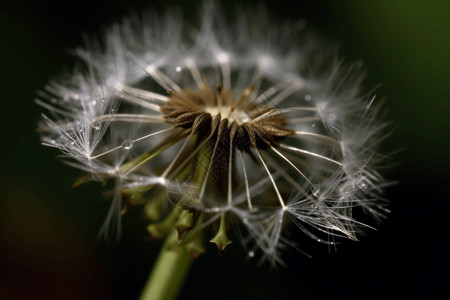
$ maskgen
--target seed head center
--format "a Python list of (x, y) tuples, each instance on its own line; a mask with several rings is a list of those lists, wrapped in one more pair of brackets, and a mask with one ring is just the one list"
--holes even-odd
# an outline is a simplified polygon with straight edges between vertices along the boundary
[(228, 120), (228, 128), (234, 122), (235, 122), (239, 125), (241, 125), (251, 120), (251, 118), (243, 111), (236, 109), (235, 110), (235, 106), (220, 106), (222, 107), (215, 106), (209, 107), (211, 106), (204, 107), (204, 109), (206, 113), (212, 114), (211, 115), (213, 119), (218, 115), (220, 114), (221, 117)]
[(165, 106), (160, 108), (165, 115), (166, 120), (177, 128), (189, 129), (193, 133), (201, 132), (222, 139), (232, 140), (234, 145), (240, 150), (247, 151), (250, 147), (264, 149), (278, 146), (279, 141), (285, 136), (295, 134), (292, 130), (285, 127), (289, 120), (273, 107), (256, 105), (250, 98), (254, 87), (249, 85), (235, 100), (232, 90), (222, 88), (218, 85), (215, 93), (208, 85), (204, 85), (200, 90), (183, 89), (176, 92), (170, 92), (171, 96)]

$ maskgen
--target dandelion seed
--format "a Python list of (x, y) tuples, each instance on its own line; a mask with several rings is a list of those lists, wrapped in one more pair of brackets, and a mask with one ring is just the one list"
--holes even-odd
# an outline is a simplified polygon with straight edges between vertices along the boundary
[[(219, 11), (209, 3), (204, 6), (201, 23), (193, 34), (184, 28), (177, 17), (169, 15), (157, 21), (145, 15), (141, 19), (130, 18), (105, 33), (103, 49), (88, 47), (76, 51), (86, 68), (75, 72), (66, 79), (49, 83), (36, 102), (49, 112), (43, 117), (40, 129), (43, 144), (61, 149), (69, 164), (88, 172), (93, 180), (111, 180), (115, 183), (112, 205), (102, 229), (104, 235), (110, 237), (113, 231), (120, 233), (120, 217), (131, 205), (145, 205), (144, 211), (149, 220), (149, 234), (153, 237), (164, 237), (172, 227), (178, 231), (178, 243), (191, 245), (191, 256), (203, 252), (202, 240), (211, 240), (222, 252), (236, 237), (245, 247), (250, 258), (260, 253), (263, 260), (281, 264), (280, 250), (293, 243), (283, 234), (285, 229), (299, 229), (315, 240), (333, 245), (334, 236), (355, 239), (357, 233), (364, 225), (353, 219), (354, 211), (360, 209), (378, 219), (385, 215), (381, 193), (386, 183), (376, 169), (382, 158), (376, 151), (376, 146), (384, 137), (385, 123), (377, 120), (379, 109), (374, 99), (361, 92), (363, 73), (359, 65), (329, 63), (328, 71), (316, 75), (301, 64), (309, 59), (322, 67), (328, 58), (308, 44), (301, 44), (302, 29), (293, 26), (291, 30), (265, 26), (241, 15), (239, 30), (222, 22)], [(233, 235), (230, 230), (237, 227), (242, 234)]]

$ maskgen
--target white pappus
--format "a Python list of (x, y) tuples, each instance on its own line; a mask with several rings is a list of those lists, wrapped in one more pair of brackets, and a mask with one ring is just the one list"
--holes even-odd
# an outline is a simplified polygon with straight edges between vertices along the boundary
[(298, 228), (314, 239), (324, 243), (334, 244), (337, 236), (355, 240), (357, 232), (366, 226), (353, 218), (354, 210), (361, 210), (379, 220), (388, 212), (381, 194), (387, 183), (377, 171), (384, 158), (376, 152), (379, 142), (386, 137), (387, 123), (378, 120), (381, 106), (362, 87), (364, 73), (360, 64), (348, 64), (336, 59), (335, 49), (319, 41), (306, 30), (304, 21), (274, 26), (262, 12), (251, 18), (243, 12), (235, 14), (236, 22), (229, 22), (214, 4), (208, 2), (203, 5), (198, 26), (184, 23), (180, 14), (172, 13), (162, 17), (155, 14), (134, 15), (111, 27), (100, 41), (89, 39), (85, 48), (75, 50), (82, 63), (73, 73), (49, 83), (40, 94), (39, 104), (47, 110), (40, 125), (43, 145), (60, 148), (69, 164), (90, 173), (89, 179), (113, 182), (113, 202), (101, 232), (108, 238), (114, 233), (119, 236), (121, 215), (132, 205), (144, 205), (149, 222), (149, 233), (157, 237), (166, 233), (160, 225), (169, 219), (178, 231), (180, 240), (193, 236), (201, 231), (216, 230), (210, 237), (221, 252), (232, 241), (228, 237), (231, 229), (252, 257), (258, 252), (262, 260), (281, 263), (280, 250), (287, 245), (296, 245), (283, 231)]

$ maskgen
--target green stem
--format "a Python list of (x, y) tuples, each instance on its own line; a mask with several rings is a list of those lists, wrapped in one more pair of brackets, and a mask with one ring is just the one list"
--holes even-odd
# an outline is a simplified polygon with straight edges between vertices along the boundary
[(182, 285), (192, 262), (188, 249), (184, 246), (178, 246), (178, 235), (176, 230), (172, 229), (168, 235), (155, 264), (148, 280), (145, 285), (141, 295), (140, 300), (164, 300), (175, 299)]
[[(202, 236), (200, 228), (203, 222), (203, 214), (200, 214), (194, 221), (192, 213), (184, 213), (177, 214), (174, 226), (169, 232), (148, 280), (143, 289), (140, 300), (170, 300), (175, 299), (184, 281), (186, 275), (192, 263), (192, 260), (205, 251), (202, 245)], [(197, 156), (197, 159), (190, 164), (185, 165), (181, 167), (181, 171), (177, 173), (179, 179), (184, 179), (184, 177), (192, 174), (192, 167), (194, 166), (192, 182), (200, 186), (207, 175), (207, 171), (210, 161), (210, 148), (204, 147)], [(162, 151), (158, 150), (153, 153), (149, 153), (128, 165), (122, 168), (135, 168), (146, 162), (159, 154)], [(196, 222), (193, 230), (198, 229), (198, 231), (185, 239), (183, 237), (183, 224), (189, 229)], [(180, 207), (175, 207), (174, 212), (176, 213)], [(170, 218), (169, 222), (173, 222)]]

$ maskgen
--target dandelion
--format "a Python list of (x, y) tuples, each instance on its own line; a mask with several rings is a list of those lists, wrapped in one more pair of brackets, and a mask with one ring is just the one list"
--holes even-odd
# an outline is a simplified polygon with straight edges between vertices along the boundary
[(203, 6), (201, 22), (197, 27), (182, 23), (182, 18), (174, 13), (161, 18), (150, 14), (139, 17), (133, 16), (110, 28), (100, 42), (89, 40), (85, 49), (75, 50), (83, 63), (71, 74), (46, 86), (37, 102), (47, 110), (40, 125), (43, 144), (60, 149), (68, 164), (89, 173), (79, 181), (109, 181), (113, 183), (111, 208), (99, 233), (107, 239), (120, 237), (121, 217), (130, 207), (141, 205), (148, 221), (148, 232), (152, 238), (167, 238), (164, 248), (167, 253), (177, 247), (183, 250), (171, 253), (181, 266), (180, 255), (195, 257), (204, 252), (204, 241), (211, 241), (221, 253), (233, 241), (239, 241), (251, 257), (277, 265), (283, 263), (281, 252), (287, 246), (297, 247), (284, 231), (298, 229), (319, 242), (334, 245), (338, 236), (355, 240), (360, 229), (368, 226), (353, 218), (354, 211), (361, 210), (379, 220), (387, 213), (381, 193), (386, 183), (377, 170), (383, 157), (376, 152), (376, 147), (385, 136), (386, 124), (377, 120), (381, 106), (361, 88), (364, 72), (359, 64), (348, 65), (340, 61), (307, 33), (302, 22), (280, 26), (268, 25), (262, 12), (255, 20), (238, 13), (235, 23), (229, 25), (214, 4), (208, 3)]

